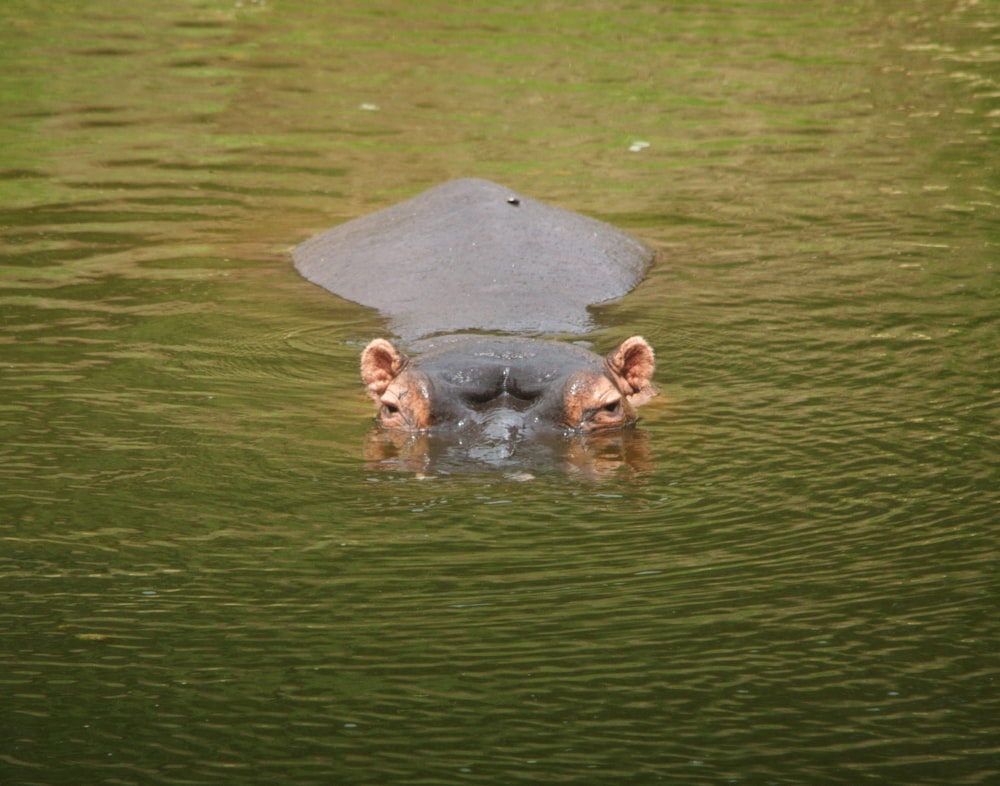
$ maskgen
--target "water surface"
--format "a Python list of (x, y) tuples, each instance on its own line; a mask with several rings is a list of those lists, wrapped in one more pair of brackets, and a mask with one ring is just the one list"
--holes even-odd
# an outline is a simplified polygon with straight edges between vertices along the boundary
[[(999, 21), (990, 2), (787, 2), (447, 4), (260, 2), (74, 3), (10, 0), (1, 6), (0, 103), (0, 584), (1, 782), (16, 784), (407, 783), (993, 783), (1000, 774), (1000, 632), (997, 620), (997, 324)], [(629, 447), (592, 445), (533, 471), (436, 472), (370, 452), (371, 412), (357, 379), (357, 353), (386, 322), (297, 278), (287, 250), (319, 230), (399, 201), (447, 178), (481, 176), (625, 228), (658, 250), (649, 278), (624, 300), (594, 310), (593, 348), (604, 352), (630, 333), (643, 333), (658, 350), (660, 387)]]

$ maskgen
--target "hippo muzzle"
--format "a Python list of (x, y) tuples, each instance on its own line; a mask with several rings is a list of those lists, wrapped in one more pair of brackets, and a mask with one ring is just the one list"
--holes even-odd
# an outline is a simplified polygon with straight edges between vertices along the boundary
[(625, 428), (636, 421), (635, 409), (657, 393), (651, 382), (654, 366), (653, 350), (643, 338), (633, 335), (604, 358), (576, 345), (516, 338), (467, 338), (444, 346), (413, 361), (387, 340), (375, 338), (362, 353), (362, 377), (377, 408), (377, 418), (384, 427), (406, 431), (449, 430), (461, 433), (478, 433), (483, 440), (517, 441), (521, 436), (552, 430), (587, 433)]

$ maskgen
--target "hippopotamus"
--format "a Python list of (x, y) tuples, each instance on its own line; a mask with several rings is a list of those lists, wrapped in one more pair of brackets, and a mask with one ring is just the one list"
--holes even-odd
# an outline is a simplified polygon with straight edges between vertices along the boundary
[(386, 339), (373, 339), (361, 354), (361, 373), (369, 394), (376, 403), (378, 417), (383, 426), (407, 431), (422, 431), (433, 428), (470, 426), (487, 422), (495, 412), (516, 411), (518, 416), (491, 419), (525, 431), (551, 426), (583, 433), (622, 428), (636, 421), (635, 409), (652, 397), (653, 350), (641, 336), (631, 336), (603, 358), (579, 346), (522, 338), (471, 338), (427, 354), (413, 361)]
[[(606, 223), (534, 200), (486, 180), (463, 179), (440, 184), (408, 200), (321, 233), (292, 249), (295, 268), (307, 279), (344, 298), (380, 310), (398, 339), (373, 338), (361, 354), (361, 375), (368, 394), (375, 402), (377, 420), (384, 429), (412, 434), (459, 433), (505, 445), (504, 455), (522, 439), (545, 432), (588, 434), (622, 429), (636, 422), (636, 408), (653, 397), (654, 351), (642, 336), (629, 336), (603, 357), (579, 345), (539, 337), (589, 332), (593, 327), (587, 307), (621, 297), (640, 282), (653, 256), (648, 246)], [(411, 359), (399, 344), (406, 341), (421, 354)]]

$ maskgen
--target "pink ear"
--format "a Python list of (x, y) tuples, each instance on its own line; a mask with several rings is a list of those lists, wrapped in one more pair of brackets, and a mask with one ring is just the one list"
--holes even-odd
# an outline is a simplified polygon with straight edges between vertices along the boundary
[(652, 384), (655, 362), (653, 348), (640, 336), (633, 336), (626, 339), (605, 358), (606, 367), (632, 406), (638, 406), (656, 395), (656, 389)]
[(407, 356), (400, 351), (390, 342), (384, 339), (379, 338), (371, 341), (362, 352), (361, 359), (361, 375), (370, 396), (377, 400), (385, 391), (394, 378), (405, 368), (408, 362)]

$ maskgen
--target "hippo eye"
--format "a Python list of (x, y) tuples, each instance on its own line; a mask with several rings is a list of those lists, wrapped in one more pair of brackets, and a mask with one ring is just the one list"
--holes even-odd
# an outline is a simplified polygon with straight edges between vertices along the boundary
[(595, 411), (595, 414), (608, 415), (613, 415), (617, 417), (621, 412), (622, 408), (622, 401), (620, 398), (609, 402), (599, 409)]
[(382, 403), (383, 412), (387, 415), (394, 415), (399, 413), (399, 407), (394, 404), (388, 403)]

